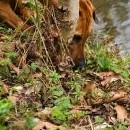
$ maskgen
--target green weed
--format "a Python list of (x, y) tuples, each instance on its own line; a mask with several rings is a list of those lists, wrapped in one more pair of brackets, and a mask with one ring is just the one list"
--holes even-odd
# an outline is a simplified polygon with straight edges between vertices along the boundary
[(130, 63), (130, 56), (127, 56), (123, 58), (117, 53), (111, 52), (110, 47), (107, 45), (102, 44), (104, 43), (100, 44), (102, 43), (96, 43), (96, 45), (91, 46), (87, 46), (86, 49), (88, 59), (87, 59), (86, 63), (86, 67), (97, 71), (97, 72), (102, 71), (112, 71), (122, 76), (126, 81), (130, 82), (130, 73), (128, 68)]
[(33, 130), (31, 129), (36, 126), (38, 124), (39, 120), (40, 119), (36, 118), (31, 117), (26, 120), (26, 124), (29, 130)]
[(13, 105), (12, 102), (7, 99), (0, 99), (0, 123), (1, 121), (0, 126), (0, 130), (2, 130), (6, 129), (6, 126), (4, 124), (6, 121), (11, 110), (12, 107), (13, 109)]

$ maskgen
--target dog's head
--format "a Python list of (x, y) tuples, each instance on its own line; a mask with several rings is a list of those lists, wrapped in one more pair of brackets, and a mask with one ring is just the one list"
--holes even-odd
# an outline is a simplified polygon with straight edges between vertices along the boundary
[(80, 0), (79, 7), (79, 19), (78, 19), (76, 28), (75, 33), (72, 40), (70, 44), (69, 43), (70, 54), (75, 64), (75, 67), (83, 67), (85, 64), (85, 58), (84, 54), (85, 44), (87, 37), (91, 34), (92, 28), (92, 19), (96, 20), (96, 18), (94, 8), (92, 2), (89, 0)]

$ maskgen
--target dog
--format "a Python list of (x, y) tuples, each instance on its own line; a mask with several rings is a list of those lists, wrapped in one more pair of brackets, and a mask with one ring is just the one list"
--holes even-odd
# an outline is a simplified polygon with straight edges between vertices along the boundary
[(81, 68), (85, 66), (85, 43), (87, 38), (88, 38), (92, 31), (92, 20), (94, 19), (95, 22), (98, 23), (98, 20), (96, 16), (95, 9), (91, 1), (92, 0), (80, 0), (79, 3), (79, 17), (76, 28), (75, 33), (73, 37), (73, 39), (69, 46), (70, 54), (75, 64), (75, 67), (73, 68), (77, 69), (79, 67)]
[[(84, 55), (85, 44), (86, 40), (91, 33), (92, 29), (92, 20), (93, 18), (96, 22), (97, 20), (95, 13), (95, 10), (91, 0), (79, 0), (79, 19), (78, 19), (74, 35), (73, 34), (73, 38), (69, 46), (70, 55), (73, 60), (75, 64), (75, 68), (80, 67), (80, 68), (84, 67), (85, 63), (85, 53)], [(18, 15), (21, 15), (25, 18), (23, 19), (27, 19), (31, 16), (31, 12), (23, 5), (24, 0), (1, 0), (0, 3), (0, 21), (2, 21), (6, 23), (12, 27), (13, 28), (21, 28), (21, 30), (25, 30), (30, 27), (27, 23), (22, 20)], [(58, 4), (58, 0), (49, 0), (48, 3), (53, 5), (57, 5)], [(39, 0), (40, 3), (44, 5), (45, 4), (45, 0)]]
[[(23, 3), (24, 3), (24, 0), (1, 0), (0, 3), (0, 21), (4, 22), (9, 25), (13, 28), (15, 29), (16, 28), (21, 28), (21, 30), (24, 30), (30, 27), (29, 25), (18, 16), (19, 15), (23, 16), (26, 21), (30, 16), (31, 18), (31, 11), (30, 11), (25, 7)], [(50, 2), (49, 0), (50, 4), (56, 5), (57, 4), (57, 0), (50, 0)], [(46, 0), (40, 0), (38, 1), (42, 4), (44, 4), (44, 1)]]

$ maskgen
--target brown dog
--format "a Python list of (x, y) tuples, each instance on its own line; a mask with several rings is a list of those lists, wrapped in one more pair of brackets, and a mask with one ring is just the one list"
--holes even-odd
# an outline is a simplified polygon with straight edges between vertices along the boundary
[[(24, 0), (0, 0), (0, 21), (4, 22), (11, 26), (12, 28), (16, 28), (20, 27), (23, 30), (27, 29), (28, 28), (30, 27), (17, 15), (21, 15), (24, 16), (25, 19), (27, 19), (31, 16), (31, 12), (23, 5)], [(50, 2), (49, 0), (50, 4), (55, 4), (53, 5), (57, 4), (58, 1), (56, 0), (50, 0)], [(46, 0), (39, 0), (43, 5), (44, 3), (44, 1)]]
[[(90, 34), (92, 29), (92, 19), (94, 18), (95, 21), (95, 14), (94, 7), (91, 1), (92, 0), (79, 0), (79, 18), (77, 24), (77, 25), (73, 39), (69, 46), (70, 52), (70, 54), (74, 62), (76, 67), (83, 67), (85, 63), (85, 58), (84, 53), (85, 43), (87, 38)], [(25, 19), (28, 19), (30, 16), (31, 15), (29, 10), (25, 9), (27, 8), (23, 6), (23, 1), (25, 0), (1, 0), (0, 3), (0, 20), (10, 25), (11, 27), (16, 28), (20, 27), (23, 30), (27, 29), (29, 26), (16, 14), (19, 14), (25, 17)], [(56, 5), (58, 2), (58, 0), (49, 0), (49, 4), (51, 4)], [(41, 4), (45, 4), (45, 0), (39, 0)]]
[[(20, 12), (21, 12), (22, 8), (22, 0), (17, 0), (19, 1), (15, 0), (1, 0), (0, 3), (0, 21), (7, 23), (9, 25), (14, 28), (22, 27), (22, 30), (26, 29), (29, 27), (26, 23), (25, 25), (23, 21), (20, 17), (18, 17), (14, 11), (14, 9), (17, 13), (17, 11)], [(23, 14), (24, 16), (27, 14)], [(16, 11), (15, 9), (16, 7)]]
[(91, 1), (92, 0), (80, 0), (79, 7), (79, 18), (77, 24), (77, 25), (74, 36), (73, 35), (73, 39), (69, 46), (70, 50), (70, 53), (73, 60), (75, 64), (76, 69), (78, 67), (83, 67), (85, 64), (85, 58), (84, 54), (85, 44), (86, 40), (91, 33), (92, 29), (92, 20), (93, 18), (96, 22), (97, 20), (95, 13), (95, 10), (93, 5)]

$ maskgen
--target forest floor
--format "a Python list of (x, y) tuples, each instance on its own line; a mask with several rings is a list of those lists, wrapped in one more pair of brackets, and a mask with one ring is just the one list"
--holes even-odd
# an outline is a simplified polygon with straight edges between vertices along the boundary
[[(18, 30), (13, 30), (2, 23), (0, 27), (0, 130), (42, 130), (72, 130), (70, 129), (79, 130), (130, 130), (130, 56), (121, 57), (119, 48), (114, 43), (113, 45), (112, 37), (104, 34), (93, 34), (93, 36), (88, 39), (85, 50), (86, 52), (86, 64), (83, 69), (73, 71), (73, 65), (70, 58), (66, 53), (66, 46), (62, 37), (57, 34), (52, 27), (43, 21), (40, 28), (37, 27), (33, 36), (26, 32), (21, 32)], [(61, 51), (58, 50), (62, 47)]]

